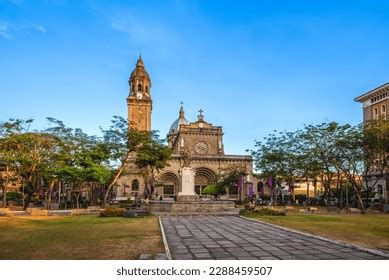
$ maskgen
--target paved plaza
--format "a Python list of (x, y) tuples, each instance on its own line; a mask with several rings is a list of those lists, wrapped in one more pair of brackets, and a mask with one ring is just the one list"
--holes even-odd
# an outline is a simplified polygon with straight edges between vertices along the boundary
[(243, 219), (236, 216), (166, 216), (161, 219), (172, 256), (173, 259), (261, 259), (269, 260), (274, 259), (284, 259), (288, 260), (297, 259), (307, 260), (322, 259), (328, 260), (333, 259), (385, 259), (385, 257), (346, 246), (333, 243), (275, 227), (269, 225)]

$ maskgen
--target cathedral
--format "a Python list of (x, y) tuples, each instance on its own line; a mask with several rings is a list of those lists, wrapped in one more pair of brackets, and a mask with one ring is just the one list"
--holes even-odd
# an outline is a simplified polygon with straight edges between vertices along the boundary
[[(156, 175), (156, 193), (164, 198), (175, 199), (181, 188), (181, 169), (184, 164), (184, 160), (190, 158), (190, 166), (195, 169), (195, 191), (201, 197), (204, 188), (215, 181), (219, 176), (231, 169), (239, 168), (247, 173), (241, 197), (247, 196), (249, 184), (259, 185), (257, 179), (253, 177), (253, 161), (251, 156), (245, 155), (228, 155), (224, 154), (223, 131), (222, 126), (217, 126), (207, 121), (201, 109), (196, 121), (189, 121), (185, 116), (184, 108), (181, 102), (177, 119), (172, 122), (166, 139), (169, 147), (174, 151), (167, 167)], [(129, 127), (143, 131), (151, 131), (152, 98), (151, 91), (151, 79), (140, 56), (129, 78), (129, 94), (127, 99)], [(119, 180), (116, 189), (116, 197), (126, 198), (144, 194), (144, 183), (141, 175), (130, 159), (126, 165), (126, 172)], [(238, 187), (229, 188), (226, 195), (222, 198), (229, 199), (238, 199)], [(254, 193), (258, 192), (258, 188), (254, 186)]]

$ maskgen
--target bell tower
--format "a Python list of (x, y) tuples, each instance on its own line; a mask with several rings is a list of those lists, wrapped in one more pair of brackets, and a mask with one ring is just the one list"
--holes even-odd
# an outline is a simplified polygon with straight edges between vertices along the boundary
[(133, 70), (129, 79), (129, 96), (127, 97), (128, 113), (128, 120), (129, 128), (135, 129), (141, 131), (151, 131), (151, 120), (152, 104), (152, 100), (150, 92), (151, 86), (151, 81), (149, 75), (145, 69), (143, 61), (140, 55), (139, 57), (134, 70)]

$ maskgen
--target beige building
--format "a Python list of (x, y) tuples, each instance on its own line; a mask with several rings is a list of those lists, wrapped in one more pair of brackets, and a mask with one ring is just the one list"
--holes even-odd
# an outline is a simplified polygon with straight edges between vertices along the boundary
[[(388, 110), (389, 106), (389, 83), (387, 83), (366, 93), (365, 93), (354, 99), (354, 101), (362, 103), (363, 115), (363, 119), (364, 123), (381, 118), (385, 120), (389, 120), (389, 114)], [(379, 175), (372, 171), (369, 176), (370, 183), (374, 188), (376, 198), (382, 198), (389, 202), (389, 175), (387, 174), (383, 176)]]
[(366, 93), (365, 93), (358, 97), (354, 99), (354, 101), (362, 103), (363, 113), (363, 120), (364, 122), (382, 117), (383, 119), (387, 120), (389, 115), (388, 106), (389, 108), (389, 83), (385, 84)]
[[(248, 155), (227, 155), (224, 153), (223, 134), (223, 130), (221, 126), (214, 125), (206, 120), (202, 110), (199, 110), (199, 114), (196, 121), (190, 121), (186, 119), (183, 106), (182, 105), (178, 113), (178, 118), (171, 124), (167, 138), (168, 146), (173, 149), (173, 154), (168, 166), (156, 175), (157, 184), (156, 188), (156, 192), (164, 197), (174, 197), (180, 192), (181, 188), (180, 184), (181, 180), (180, 173), (184, 163), (184, 158), (190, 158), (190, 166), (195, 169), (195, 192), (201, 196), (204, 188), (215, 181), (217, 177), (230, 168), (239, 168), (246, 171), (248, 174), (245, 179), (245, 186), (242, 192), (243, 197), (247, 194), (248, 182), (254, 183), (254, 193), (258, 192), (257, 184), (258, 180), (253, 177), (253, 167), (252, 157)], [(131, 75), (129, 81), (129, 95), (127, 99), (129, 127), (140, 130), (149, 131), (152, 129), (151, 122), (152, 104), (151, 87), (151, 79), (145, 68), (142, 58), (140, 56)], [(117, 197), (132, 197), (136, 194), (143, 195), (144, 191), (144, 182), (139, 172), (129, 158), (126, 168), (126, 174), (119, 179), (116, 194)], [(225, 198), (234, 199), (238, 199), (238, 191), (237, 187), (231, 187), (227, 192)]]

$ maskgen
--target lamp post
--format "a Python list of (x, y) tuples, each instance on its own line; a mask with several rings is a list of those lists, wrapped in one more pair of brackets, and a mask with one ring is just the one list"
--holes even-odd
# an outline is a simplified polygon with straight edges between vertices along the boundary
[(182, 180), (181, 175), (182, 177), (182, 172), (181, 167), (178, 171), (179, 179), (178, 186), (177, 195), (181, 190), (182, 192)]

